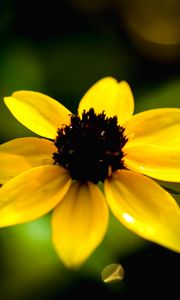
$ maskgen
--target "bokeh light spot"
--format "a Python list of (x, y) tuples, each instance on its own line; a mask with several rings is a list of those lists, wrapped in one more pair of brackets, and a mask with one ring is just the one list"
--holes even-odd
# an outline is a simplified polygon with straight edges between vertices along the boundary
[(122, 281), (124, 277), (124, 270), (121, 264), (109, 264), (111, 265), (107, 265), (103, 270), (101, 276), (102, 276), (102, 280), (106, 283), (110, 283), (120, 281)]

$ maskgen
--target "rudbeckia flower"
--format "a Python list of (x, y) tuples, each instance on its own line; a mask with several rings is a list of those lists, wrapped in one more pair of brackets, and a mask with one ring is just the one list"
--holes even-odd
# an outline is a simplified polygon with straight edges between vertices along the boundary
[[(180, 252), (180, 212), (177, 204), (171, 195), (151, 178), (171, 182), (180, 182), (180, 108), (168, 108), (154, 109), (133, 115), (134, 107), (133, 95), (128, 84), (123, 81), (119, 83), (114, 78), (108, 77), (100, 80), (88, 90), (79, 103), (78, 114), (74, 115), (61, 104), (49, 97), (38, 92), (26, 91), (18, 91), (3, 100), (15, 118), (25, 126), (44, 138), (30, 137), (14, 139), (0, 146), (0, 182), (2, 186), (0, 190), (0, 227), (23, 223), (40, 217), (52, 210), (52, 240), (59, 256), (67, 266), (76, 268), (81, 265), (101, 242), (107, 230), (108, 222), (109, 206), (116, 218), (128, 228), (142, 237), (175, 251)], [(99, 183), (103, 183), (103, 192), (99, 187)]]

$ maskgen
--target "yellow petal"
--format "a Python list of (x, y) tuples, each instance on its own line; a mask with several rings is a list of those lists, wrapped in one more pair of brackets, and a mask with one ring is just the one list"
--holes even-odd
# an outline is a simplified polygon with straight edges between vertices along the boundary
[(54, 245), (60, 257), (67, 267), (78, 268), (88, 257), (99, 244), (102, 240), (106, 231), (108, 222), (108, 209), (103, 195), (97, 186), (91, 183), (83, 184), (76, 182), (74, 182), (62, 201), (56, 209), (54, 210), (52, 219), (53, 239)]
[(52, 154), (56, 151), (56, 147), (49, 141), (44, 139), (36, 138), (32, 138), (26, 137), (28, 138), (19, 138), (0, 145), (0, 184), (5, 184), (9, 180), (21, 173), (33, 167), (43, 165), (49, 164), (53, 164)]
[(134, 146), (141, 144), (149, 144), (162, 146), (169, 147), (176, 149), (180, 149), (180, 109), (176, 108), (163, 108), (159, 109), (155, 109), (146, 111), (135, 115), (123, 125), (126, 128), (125, 133), (129, 139), (128, 143)]
[(78, 110), (81, 115), (84, 110), (88, 110), (93, 107), (96, 113), (102, 113), (102, 111), (105, 111), (106, 115), (109, 117), (117, 116), (118, 118), (119, 124), (122, 124), (132, 116), (134, 109), (134, 101), (132, 93), (130, 88), (127, 82), (123, 81), (119, 83), (114, 78), (110, 77), (105, 77), (92, 86), (86, 93), (81, 100), (79, 106)]
[(175, 251), (180, 252), (180, 210), (174, 199), (162, 188), (156, 183), (147, 177), (143, 176), (143, 175), (126, 170), (121, 170), (115, 174), (110, 180), (106, 180), (105, 185), (105, 192), (107, 200), (115, 216), (128, 228), (144, 238), (159, 244)]
[(61, 104), (56, 101), (50, 97), (43, 94), (37, 92), (27, 91), (18, 91), (14, 93), (13, 92), (12, 97), (5, 97), (4, 99), (5, 103), (9, 109), (16, 119), (29, 129), (39, 135), (49, 138), (54, 139), (57, 133), (57, 129), (61, 127), (64, 124), (69, 124), (69, 117), (70, 111)]
[(141, 173), (160, 180), (172, 182), (180, 182), (180, 151), (173, 151), (170, 149), (149, 145), (141, 145), (133, 147), (124, 149), (125, 159), (124, 157), (125, 166), (129, 169)]
[(0, 189), (0, 226), (2, 227), (22, 223), (39, 218), (40, 217), (48, 212), (57, 205), (64, 196), (71, 184), (71, 181), (67, 173), (64, 169), (57, 166), (41, 166), (33, 168), (23, 173), (9, 181)]

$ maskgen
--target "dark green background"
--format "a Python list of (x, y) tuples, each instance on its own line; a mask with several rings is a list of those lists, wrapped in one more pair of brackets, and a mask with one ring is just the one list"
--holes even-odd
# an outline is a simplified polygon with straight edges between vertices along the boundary
[[(136, 103), (136, 112), (157, 107), (180, 107), (180, 63), (177, 55), (167, 59), (152, 55), (150, 46), (148, 53), (141, 49), (141, 44), (135, 43), (127, 28), (123, 15), (123, 7), (117, 5), (117, 1), (100, 1), (92, 5), (82, 5), (81, 1), (59, 1), (59, 7), (53, 0), (46, 3), (39, 1), (24, 1), (0, 0), (0, 109), (1, 143), (16, 137), (29, 136), (34, 135), (15, 120), (4, 105), (2, 96), (9, 96), (14, 90), (25, 89), (38, 91), (49, 95), (65, 104), (71, 111), (75, 112), (79, 101), (82, 96), (91, 85), (104, 76), (112, 76), (120, 80), (127, 80), (132, 87)], [(0, 300), (29, 299), (55, 300), (76, 297), (110, 297), (114, 299), (122, 299), (154, 297), (171, 295), (171, 299), (175, 299), (178, 289), (178, 278), (176, 274), (179, 270), (178, 263), (178, 255), (153, 243), (147, 242), (127, 230), (113, 218), (111, 218), (109, 229), (103, 242), (79, 271), (71, 271), (66, 269), (59, 260), (52, 246), (50, 227), (50, 215), (39, 220), (26, 224), (0, 230)], [(109, 263), (121, 263), (125, 271), (124, 281), (114, 284), (106, 285), (101, 280), (101, 271)]]

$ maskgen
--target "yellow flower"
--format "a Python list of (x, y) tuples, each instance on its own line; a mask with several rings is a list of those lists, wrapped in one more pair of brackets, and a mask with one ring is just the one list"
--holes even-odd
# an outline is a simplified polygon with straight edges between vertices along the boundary
[[(134, 108), (133, 96), (129, 85), (123, 81), (119, 83), (111, 77), (102, 79), (89, 89), (80, 102), (78, 109), (78, 115), (74, 115), (61, 104), (49, 97), (40, 93), (29, 91), (20, 91), (13, 93), (11, 97), (6, 97), (4, 101), (15, 118), (32, 131), (45, 138), (28, 137), (12, 140), (0, 146), (0, 183), (3, 185), (0, 190), (0, 227), (9, 226), (33, 220), (40, 217), (53, 209), (52, 222), (52, 237), (55, 248), (63, 262), (69, 267), (79, 267), (100, 243), (105, 235), (108, 223), (108, 204), (116, 218), (134, 232), (144, 238), (157, 243), (175, 251), (180, 252), (180, 215), (179, 208), (172, 196), (149, 177), (165, 181), (180, 182), (180, 109), (174, 108), (166, 108), (149, 110), (132, 116)], [(104, 193), (98, 186), (99, 182), (104, 182)]]

